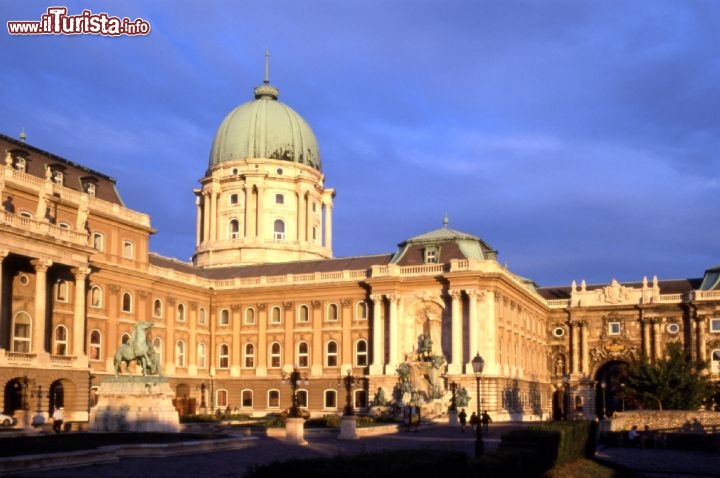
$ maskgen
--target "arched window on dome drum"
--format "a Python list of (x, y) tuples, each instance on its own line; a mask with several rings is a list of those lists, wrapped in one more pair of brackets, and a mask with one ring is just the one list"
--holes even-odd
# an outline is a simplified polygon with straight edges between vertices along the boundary
[(239, 223), (237, 219), (232, 219), (229, 224), (229, 238), (232, 239), (237, 239), (239, 236)]
[(274, 238), (276, 241), (285, 239), (285, 225), (284, 221), (280, 219), (276, 219), (274, 222)]

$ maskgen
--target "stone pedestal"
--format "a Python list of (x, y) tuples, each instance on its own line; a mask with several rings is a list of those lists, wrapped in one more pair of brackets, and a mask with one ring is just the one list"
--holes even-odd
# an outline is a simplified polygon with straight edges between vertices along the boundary
[(454, 427), (459, 425), (458, 415), (458, 411), (456, 410), (449, 410), (448, 413), (448, 425)]
[(179, 416), (172, 403), (175, 393), (171, 388), (167, 378), (152, 376), (122, 376), (105, 379), (101, 382), (98, 392), (98, 402), (91, 412), (89, 419), (89, 431), (94, 432), (180, 432)]
[(294, 418), (288, 417), (286, 420), (286, 441), (291, 444), (302, 445), (308, 445), (308, 442), (304, 438), (304, 418)]
[(356, 416), (352, 415), (343, 415), (341, 419), (341, 429), (339, 439), (348, 439), (346, 440), (358, 439), (357, 430), (357, 420)]

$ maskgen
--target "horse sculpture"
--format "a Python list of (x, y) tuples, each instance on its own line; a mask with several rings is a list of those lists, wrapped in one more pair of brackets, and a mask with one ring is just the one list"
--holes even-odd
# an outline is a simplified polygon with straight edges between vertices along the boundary
[(120, 346), (116, 352), (114, 359), (114, 368), (116, 377), (121, 371), (121, 365), (124, 361), (126, 365), (126, 371), (129, 371), (128, 367), (131, 362), (135, 361), (140, 367), (143, 375), (152, 374), (156, 373), (160, 375), (159, 363), (159, 359), (153, 347), (149, 342), (147, 336), (147, 330), (153, 326), (153, 323), (142, 321), (135, 325), (128, 341)]

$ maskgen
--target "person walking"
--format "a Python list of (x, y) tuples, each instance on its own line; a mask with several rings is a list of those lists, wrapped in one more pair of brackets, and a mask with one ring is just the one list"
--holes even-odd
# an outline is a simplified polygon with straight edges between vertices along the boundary
[(487, 432), (489, 427), (489, 424), (492, 420), (487, 411), (488, 410), (484, 410), (481, 415), (481, 419), (480, 419), (483, 429), (483, 431)]
[(63, 407), (59, 407), (54, 410), (53, 416), (53, 430), (58, 434), (60, 433), (62, 428), (62, 424), (64, 420), (64, 416)]
[(464, 433), (465, 428), (467, 421), (467, 415), (464, 408), (463, 408), (458, 415), (458, 418), (460, 423), (461, 429), (461, 433)]
[(474, 411), (471, 415), (469, 422), (471, 426), (472, 426), (475, 433), (477, 433), (477, 431), (476, 427), (480, 426), (480, 423), (479, 418), (475, 412)]

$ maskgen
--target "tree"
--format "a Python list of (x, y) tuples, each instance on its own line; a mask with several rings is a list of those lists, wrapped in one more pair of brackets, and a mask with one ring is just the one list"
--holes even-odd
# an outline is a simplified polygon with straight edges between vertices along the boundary
[(627, 385), (627, 395), (648, 409), (660, 409), (689, 410), (698, 409), (704, 400), (712, 395), (712, 383), (704, 372), (708, 365), (704, 362), (693, 360), (688, 352), (678, 343), (670, 343), (667, 347), (665, 357), (652, 363), (646, 357), (631, 365), (628, 370)]

